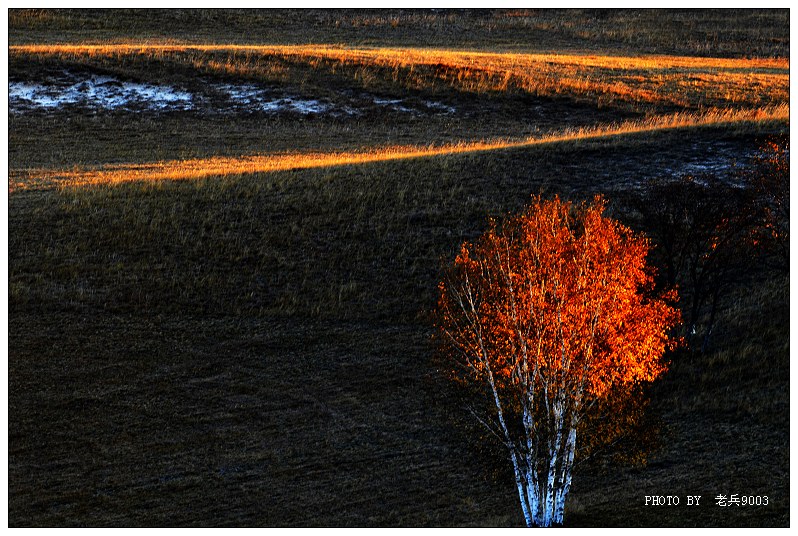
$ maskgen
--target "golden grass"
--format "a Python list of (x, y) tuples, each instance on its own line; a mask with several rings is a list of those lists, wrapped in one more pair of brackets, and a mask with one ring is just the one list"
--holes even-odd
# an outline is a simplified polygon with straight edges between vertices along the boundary
[(292, 55), (310, 57), (326, 57), (343, 61), (356, 59), (404, 64), (435, 63), (477, 63), (485, 65), (517, 65), (527, 62), (567, 64), (606, 68), (631, 69), (715, 68), (720, 69), (770, 69), (789, 70), (789, 58), (718, 58), (658, 55), (629, 56), (477, 52), (440, 49), (405, 48), (352, 48), (328, 45), (246, 45), (224, 44), (157, 44), (139, 43), (135, 44), (27, 45), (14, 45), (9, 47), (10, 53), (113, 55), (186, 52), (191, 50), (221, 52), (248, 52), (266, 55)]
[(587, 98), (602, 104), (617, 102), (694, 107), (731, 105), (746, 106), (763, 106), (789, 102), (789, 58), (738, 59), (659, 55), (625, 56), (558, 54), (496, 53), (440, 49), (398, 48), (347, 48), (328, 45), (272, 45), (266, 46), (209, 44), (201, 45), (139, 43), (135, 44), (23, 45), (10, 47), (10, 55), (54, 56), (63, 59), (119, 59), (129, 56), (176, 61), (208, 71), (228, 75), (274, 75), (273, 69), (264, 67), (264, 60), (277, 58), (331, 72), (349, 75), (363, 82), (381, 76), (415, 89), (434, 89), (441, 83), (462, 91), (485, 92), (514, 90), (542, 96), (565, 95)]
[(512, 140), (505, 139), (424, 147), (395, 145), (360, 151), (259, 154), (237, 157), (216, 157), (165, 161), (137, 164), (118, 164), (68, 170), (38, 169), (19, 169), (10, 171), (10, 190), (41, 189), (90, 185), (109, 185), (137, 181), (185, 180), (281, 171), (362, 164), (385, 161), (410, 159), (528, 147), (535, 145), (592, 140), (674, 129), (778, 121), (787, 121), (789, 117), (789, 106), (785, 104), (768, 108), (749, 110), (715, 110), (702, 114), (679, 113), (651, 118), (644, 121), (629, 121), (617, 124), (569, 130), (544, 136)]

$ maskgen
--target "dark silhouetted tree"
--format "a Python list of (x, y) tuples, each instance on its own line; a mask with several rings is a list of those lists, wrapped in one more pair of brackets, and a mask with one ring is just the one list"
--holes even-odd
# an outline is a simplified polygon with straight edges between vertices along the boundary
[(709, 348), (722, 300), (731, 288), (745, 283), (765, 265), (787, 273), (789, 266), (789, 147), (786, 138), (767, 143), (758, 153), (751, 164), (723, 174), (708, 174), (651, 180), (631, 202), (632, 220), (651, 237), (654, 245), (653, 262), (662, 267), (658, 282), (660, 288), (679, 288), (687, 338), (694, 349), (704, 352)]

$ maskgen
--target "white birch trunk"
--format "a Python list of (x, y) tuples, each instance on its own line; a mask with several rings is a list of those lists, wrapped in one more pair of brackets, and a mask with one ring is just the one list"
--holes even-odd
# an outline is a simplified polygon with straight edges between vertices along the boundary
[[(518, 491), (523, 513), (527, 527), (533, 527), (533, 521), (532, 514), (526, 499), (526, 493), (524, 487), (524, 479), (518, 463), (518, 458), (511, 446), (511, 455)], [(527, 484), (528, 486), (528, 479)]]
[(555, 505), (554, 518), (555, 524), (563, 525), (565, 503), (570, 487), (572, 479), (572, 471), (575, 452), (576, 436), (576, 428), (574, 424), (570, 429), (565, 451), (565, 456), (562, 473), (562, 484), (558, 492)]
[[(564, 408), (555, 402), (555, 430), (552, 437), (543, 451), (544, 459), (536, 458), (532, 436), (527, 437), (526, 445), (527, 451), (525, 456), (511, 448), (511, 454), (518, 492), (525, 521), (528, 527), (546, 527), (563, 524), (565, 504), (571, 484), (576, 442), (576, 420), (571, 417), (566, 418)], [(531, 417), (524, 414), (525, 423), (531, 423)], [(531, 426), (527, 433), (534, 432)]]

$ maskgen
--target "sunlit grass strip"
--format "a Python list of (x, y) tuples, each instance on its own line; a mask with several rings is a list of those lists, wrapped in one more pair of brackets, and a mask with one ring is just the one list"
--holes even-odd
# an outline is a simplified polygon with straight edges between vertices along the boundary
[(284, 82), (291, 68), (302, 66), (368, 81), (381, 79), (414, 89), (434, 89), (442, 83), (462, 91), (477, 93), (519, 91), (539, 96), (564, 95), (594, 101), (600, 104), (622, 103), (645, 106), (654, 104), (692, 108), (733, 105), (745, 108), (780, 104), (789, 100), (789, 60), (785, 58), (750, 59), (711, 58), (683, 56), (622, 56), (562, 54), (498, 53), (440, 49), (394, 48), (348, 48), (325, 45), (285, 45), (251, 46), (246, 45), (99, 44), (95, 45), (31, 45), (10, 47), (11, 55), (28, 55), (80, 61), (114, 62), (124, 58), (180, 62), (202, 72), (259, 78), (270, 81), (275, 77)]
[(488, 64), (495, 63), (544, 62), (606, 68), (643, 70), (680, 68), (749, 69), (789, 69), (789, 58), (721, 58), (659, 55), (625, 56), (557, 54), (478, 52), (446, 49), (395, 48), (351, 48), (328, 45), (262, 45), (204, 44), (164, 44), (130, 43), (126, 44), (37, 45), (15, 45), (9, 47), (10, 53), (112, 55), (125, 54), (140, 54), (158, 52), (184, 52), (192, 50), (212, 52), (250, 52), (268, 55), (293, 55), (323, 57), (340, 60), (355, 59), (407, 63), (443, 63), (454, 60), (458, 62)]
[(319, 152), (256, 155), (237, 157), (216, 157), (135, 164), (106, 165), (99, 168), (71, 170), (51, 170), (47, 169), (11, 170), (11, 189), (46, 188), (91, 185), (109, 185), (138, 181), (146, 182), (170, 180), (185, 180), (351, 165), (520, 148), (546, 144), (583, 141), (683, 128), (774, 121), (786, 121), (790, 118), (788, 104), (774, 107), (745, 111), (717, 110), (701, 115), (679, 113), (642, 121), (626, 122), (614, 125), (575, 129), (542, 137), (511, 140), (497, 140), (424, 147), (420, 146), (391, 146), (362, 151), (325, 153)]

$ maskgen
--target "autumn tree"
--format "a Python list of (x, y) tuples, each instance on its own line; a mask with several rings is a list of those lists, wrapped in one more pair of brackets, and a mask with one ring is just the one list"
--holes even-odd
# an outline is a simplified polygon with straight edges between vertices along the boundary
[(785, 135), (768, 140), (760, 149), (755, 156), (751, 167), (742, 172), (743, 182), (747, 187), (751, 197), (750, 205), (754, 223), (753, 236), (753, 243), (766, 264), (786, 274), (789, 269), (789, 138)]
[(525, 212), (500, 224), (494, 221), (477, 241), (464, 244), (439, 287), (438, 322), (444, 349), (449, 357), (454, 380), (481, 387), (488, 403), (478, 419), (507, 447), (526, 526), (561, 525), (577, 452), (577, 431), (590, 410), (605, 403), (611, 393), (635, 393), (638, 385), (654, 380), (666, 369), (661, 357), (671, 343), (668, 333), (678, 320), (678, 312), (664, 298), (648, 295), (654, 284), (646, 262), (648, 240), (603, 215), (606, 203), (599, 196), (589, 205), (537, 198)]

